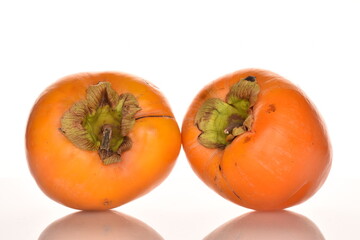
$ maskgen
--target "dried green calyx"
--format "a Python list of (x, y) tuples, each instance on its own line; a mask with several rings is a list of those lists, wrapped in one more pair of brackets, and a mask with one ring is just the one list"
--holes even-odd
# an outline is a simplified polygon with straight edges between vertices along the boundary
[(256, 81), (256, 77), (249, 76), (244, 79), (242, 79), (229, 88), (230, 89), (224, 100), (217, 98), (211, 98), (206, 100), (200, 108), (195, 117), (195, 123), (200, 131), (202, 132), (198, 138), (199, 142), (204, 146), (208, 148), (224, 148), (234, 140), (234, 138), (246, 132), (251, 130), (251, 126), (253, 121), (252, 109), (257, 100), (257, 96), (260, 90), (259, 86)]
[(141, 109), (135, 97), (129, 93), (118, 95), (116, 91), (112, 89), (110, 82), (101, 82), (96, 85), (88, 87), (85, 99), (75, 103), (63, 116), (61, 120), (61, 130), (66, 137), (77, 147), (84, 150), (97, 151), (102, 161), (106, 165), (121, 161), (121, 153), (130, 149), (132, 145), (131, 139), (127, 136), (135, 122), (134, 115)]

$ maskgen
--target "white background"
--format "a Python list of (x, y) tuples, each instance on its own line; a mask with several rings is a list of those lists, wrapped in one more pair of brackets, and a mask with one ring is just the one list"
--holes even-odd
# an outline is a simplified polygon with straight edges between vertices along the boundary
[[(1, 0), (0, 5), (0, 71), (1, 95), (0, 136), (1, 156), (0, 179), (0, 239), (37, 239), (43, 230), (54, 221), (75, 211), (60, 205), (47, 198), (37, 187), (28, 170), (24, 148), (24, 134), (28, 115), (37, 96), (49, 85), (61, 77), (77, 72), (114, 70), (133, 74), (148, 80), (158, 86), (168, 99), (180, 126), (184, 115), (195, 94), (207, 83), (225, 74), (244, 68), (253, 67), (271, 70), (287, 78), (302, 89), (316, 105), (326, 122), (333, 147), (333, 166), (327, 182), (315, 196), (303, 204), (289, 209), (306, 217), (314, 223), (326, 239), (360, 239), (358, 231), (360, 212), (360, 155), (358, 151), (360, 147), (359, 87), (360, 51), (360, 2), (356, 0), (330, 1), (103, 1), (37, 1)], [(235, 205), (223, 199), (208, 188), (194, 175), (182, 151), (171, 175), (157, 188), (145, 196), (116, 209), (149, 225), (165, 239), (202, 239), (222, 224), (251, 210)]]

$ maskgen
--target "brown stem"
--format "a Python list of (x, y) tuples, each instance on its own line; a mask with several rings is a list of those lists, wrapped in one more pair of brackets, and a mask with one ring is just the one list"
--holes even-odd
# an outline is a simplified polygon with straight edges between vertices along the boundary
[(112, 151), (110, 149), (110, 142), (112, 135), (112, 129), (111, 125), (107, 124), (103, 126), (102, 133), (102, 137), (101, 144), (99, 150), (99, 154), (102, 160), (112, 155)]
[(244, 80), (252, 82), (255, 82), (256, 78), (257, 77), (251, 76), (249, 76), (244, 79)]

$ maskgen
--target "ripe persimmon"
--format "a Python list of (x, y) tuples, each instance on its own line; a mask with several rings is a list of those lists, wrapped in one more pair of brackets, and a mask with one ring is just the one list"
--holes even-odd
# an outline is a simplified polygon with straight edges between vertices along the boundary
[(265, 70), (255, 69), (245, 69), (225, 76), (211, 83), (202, 90), (193, 101), (184, 119), (182, 127), (182, 143), (187, 157), (194, 171), (208, 186), (225, 198), (239, 205), (256, 210), (276, 210), (286, 208), (303, 202), (315, 193), (325, 181), (331, 166), (331, 147), (325, 126), (316, 109), (300, 89), (284, 78), (274, 73)]
[(114, 208), (132, 200), (146, 193), (162, 182), (170, 172), (180, 151), (181, 141), (179, 128), (172, 112), (165, 98), (158, 89), (148, 82), (139, 78), (122, 73), (110, 72), (101, 73), (84, 73), (72, 75), (61, 79), (46, 89), (37, 100), (30, 114), (26, 131), (26, 147), (28, 163), (31, 172), (37, 183), (44, 193), (54, 200), (72, 208), (86, 210), (100, 210)]

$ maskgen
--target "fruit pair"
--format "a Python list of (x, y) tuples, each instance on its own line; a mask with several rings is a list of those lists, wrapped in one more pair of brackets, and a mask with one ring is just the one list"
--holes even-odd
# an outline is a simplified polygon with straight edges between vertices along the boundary
[(199, 177), (209, 186), (225, 198), (240, 205), (257, 210), (273, 210), (285, 208), (299, 203), (307, 199), (315, 193), (327, 177), (331, 163), (331, 149), (325, 128), (316, 110), (300, 90), (282, 77), (268, 71), (255, 69), (246, 69), (226, 76), (215, 81), (206, 87), (197, 95), (184, 118), (181, 136), (177, 123), (165, 98), (158, 89), (146, 81), (126, 74), (110, 72), (71, 75), (60, 80), (45, 90), (35, 104), (30, 115), (26, 132), (26, 144), (28, 163), (33, 176), (40, 187), (49, 197), (69, 207), (86, 210), (97, 210), (113, 208), (121, 205), (148, 192), (160, 183), (170, 172), (180, 151), (181, 142), (192, 167)]

